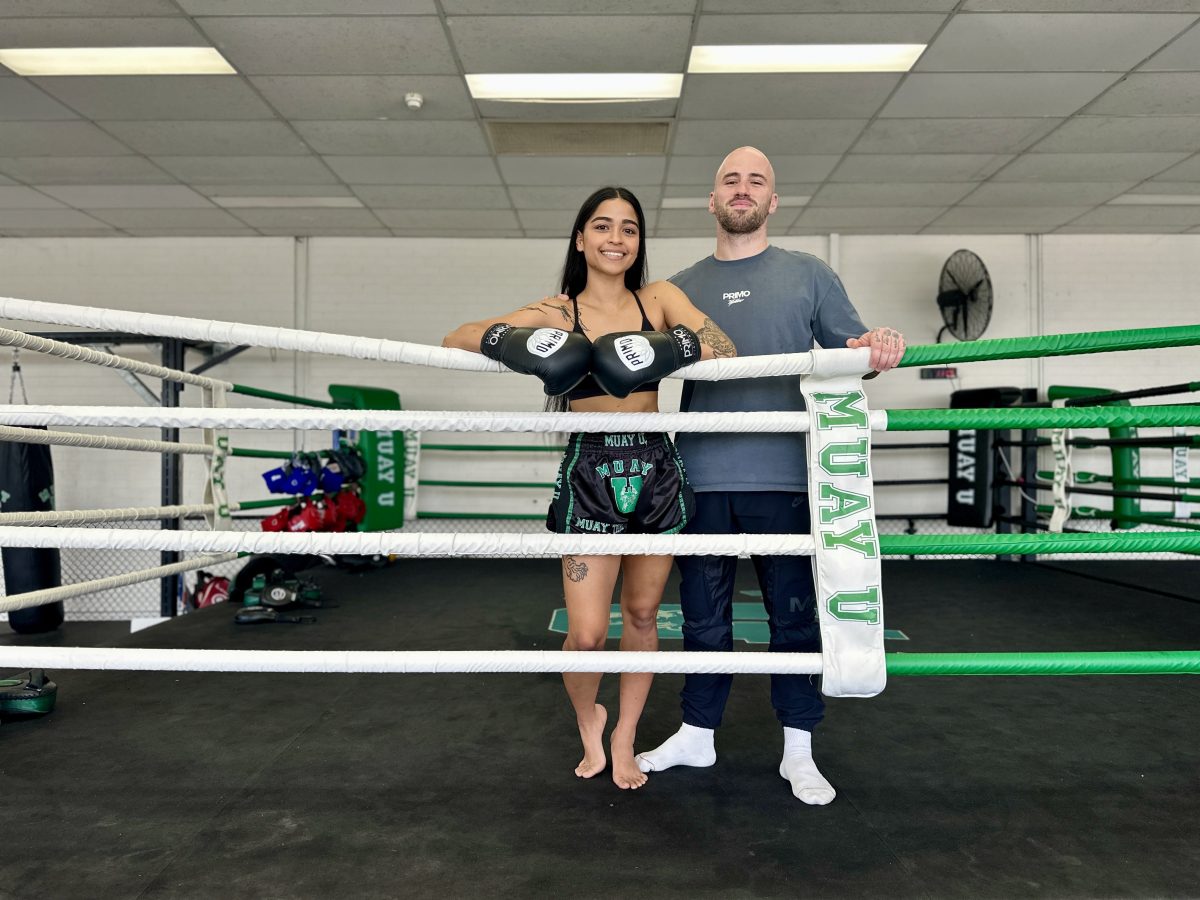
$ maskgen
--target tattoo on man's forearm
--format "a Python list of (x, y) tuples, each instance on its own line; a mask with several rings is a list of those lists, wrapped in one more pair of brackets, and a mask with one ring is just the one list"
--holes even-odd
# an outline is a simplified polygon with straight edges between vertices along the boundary
[(579, 582), (585, 579), (588, 573), (588, 567), (586, 563), (578, 560), (573, 556), (569, 555), (563, 558), (564, 565), (568, 579), (573, 582)]
[(706, 317), (702, 326), (696, 333), (701, 343), (712, 348), (714, 357), (719, 358), (736, 356), (736, 349), (733, 343), (720, 327), (715, 324), (711, 318)]

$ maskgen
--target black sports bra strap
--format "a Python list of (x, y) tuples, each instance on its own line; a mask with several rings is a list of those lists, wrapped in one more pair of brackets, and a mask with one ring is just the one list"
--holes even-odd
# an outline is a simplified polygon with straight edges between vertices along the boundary
[(647, 316), (639, 296), (635, 289), (632, 293), (638, 306), (642, 321), (642, 331), (649, 331), (654, 330)]

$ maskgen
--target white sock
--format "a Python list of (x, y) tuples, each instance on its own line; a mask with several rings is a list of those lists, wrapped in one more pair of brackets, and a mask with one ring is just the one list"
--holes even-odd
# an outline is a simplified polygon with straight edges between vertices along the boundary
[(779, 772), (781, 776), (790, 782), (794, 796), (809, 805), (826, 805), (833, 801), (837, 792), (818, 770), (812, 757), (811, 732), (800, 729), (784, 727), (784, 750)]
[(683, 723), (678, 731), (654, 750), (637, 754), (635, 759), (641, 772), (661, 771), (679, 765), (698, 767), (708, 767), (713, 765), (716, 760), (714, 741), (715, 730), (693, 726)]

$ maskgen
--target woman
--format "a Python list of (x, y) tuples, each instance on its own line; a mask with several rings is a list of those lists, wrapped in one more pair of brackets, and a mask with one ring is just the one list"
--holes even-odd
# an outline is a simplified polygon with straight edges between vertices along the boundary
[[(660, 375), (695, 359), (736, 356), (731, 340), (676, 287), (665, 280), (646, 285), (645, 219), (639, 200), (625, 188), (605, 187), (592, 194), (579, 209), (571, 234), (562, 275), (561, 294), (503, 316), (463, 325), (446, 337), (442, 345), (484, 353), (544, 379), (548, 393), (572, 386), (561, 398), (577, 412), (657, 412), (658, 381), (637, 383), (644, 372)], [(686, 525), (695, 504), (673, 444), (665, 433), (572, 434), (561, 465), (547, 521), (549, 530), (564, 533), (676, 533)], [(673, 559), (668, 556), (622, 556), (567, 555), (562, 559), (564, 591), (569, 623), (564, 650), (604, 650), (614, 586), (621, 573), (622, 650), (657, 650), (656, 615)], [(647, 779), (633, 760), (636, 729), (654, 674), (623, 673), (620, 682), (620, 715), (610, 740), (614, 782), (622, 789), (638, 789)], [(606, 767), (603, 733), (608, 712), (596, 702), (600, 673), (564, 673), (564, 682), (576, 715), (585, 756), (574, 770), (578, 777), (591, 778)], [(538, 329), (560, 329), (567, 349), (533, 353)], [(632, 371), (626, 359), (642, 354)]]

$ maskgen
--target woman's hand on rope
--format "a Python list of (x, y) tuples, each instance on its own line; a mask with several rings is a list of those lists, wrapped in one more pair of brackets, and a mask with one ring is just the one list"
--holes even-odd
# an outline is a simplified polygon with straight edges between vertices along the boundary
[(847, 347), (856, 349), (866, 347), (870, 347), (870, 367), (877, 372), (883, 372), (891, 369), (898, 365), (904, 354), (906, 346), (903, 335), (894, 329), (886, 327), (881, 327), (870, 330), (857, 338), (847, 339)]

